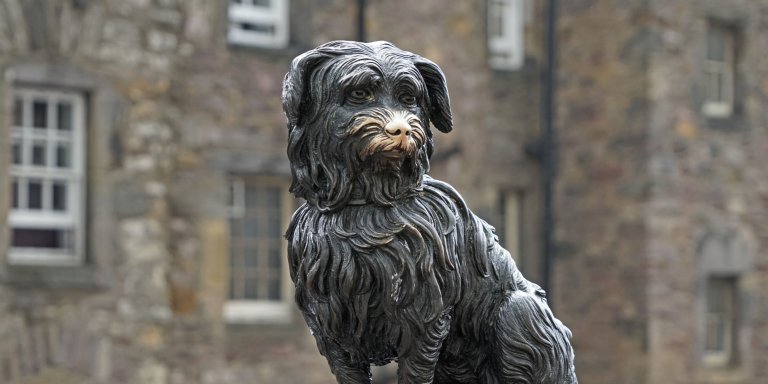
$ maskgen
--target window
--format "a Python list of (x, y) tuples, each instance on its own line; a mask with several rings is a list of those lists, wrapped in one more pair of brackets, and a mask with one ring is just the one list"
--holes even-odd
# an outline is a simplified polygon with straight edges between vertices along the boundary
[(229, 21), (228, 40), (231, 44), (270, 48), (282, 48), (288, 45), (288, 13), (289, 7), (288, 0), (231, 0), (228, 11)]
[(8, 220), (11, 231), (11, 243), (7, 260), (14, 264), (75, 265), (82, 261), (84, 244), (84, 207), (85, 153), (84, 112), (85, 104), (83, 95), (75, 92), (32, 89), (14, 89), (13, 94), (13, 105), (11, 135), (11, 208)]
[(707, 282), (705, 330), (704, 339), (704, 363), (709, 366), (724, 367), (731, 365), (734, 361), (736, 338), (738, 304), (737, 299), (737, 279), (733, 277), (710, 277)]
[(292, 199), (288, 193), (286, 184), (281, 180), (265, 178), (243, 178), (234, 178), (230, 184), (230, 276), (229, 297), (224, 309), (226, 320), (235, 323), (273, 322), (285, 322), (290, 318), (291, 300), (290, 286), (286, 264), (286, 245), (283, 235), (293, 208)]
[(734, 99), (735, 65), (735, 31), (731, 27), (711, 21), (707, 35), (707, 44), (705, 68), (706, 74), (706, 97), (702, 112), (712, 117), (728, 117), (733, 113)]
[(488, 38), (489, 60), (491, 67), (502, 70), (515, 70), (522, 67), (524, 56), (524, 24), (525, 0), (488, 0)]

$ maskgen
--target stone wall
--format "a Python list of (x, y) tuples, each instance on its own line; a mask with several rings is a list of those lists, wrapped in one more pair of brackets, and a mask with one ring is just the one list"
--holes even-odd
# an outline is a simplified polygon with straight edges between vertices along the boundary
[[(560, 157), (557, 193), (557, 229), (558, 255), (555, 279), (555, 308), (573, 331), (580, 381), (592, 383), (707, 383), (711, 382), (760, 383), (767, 352), (761, 335), (765, 334), (765, 230), (767, 223), (765, 193), (766, 127), (765, 53), (766, 1), (733, 1), (726, 6), (716, 1), (596, 1), (563, 2), (560, 10), (558, 119)], [(733, 117), (718, 120), (704, 116), (706, 33), (710, 20), (727, 23), (737, 30), (736, 110)], [(722, 276), (738, 278), (738, 324), (735, 361), (728, 367), (714, 368), (703, 363), (707, 276)]]
[[(768, 95), (765, 53), (768, 33), (768, 1), (733, 1), (725, 8), (715, 1), (697, 1), (675, 6), (662, 2), (654, 2), (653, 7), (660, 44), (654, 52), (649, 74), (651, 99), (655, 102), (648, 130), (653, 158), (649, 163), (649, 170), (654, 182), (647, 213), (650, 244), (649, 261), (650, 286), (649, 295), (651, 380), (672, 380), (683, 383), (716, 381), (754, 383), (763, 381), (768, 350), (765, 343), (766, 295), (765, 266), (768, 262), (765, 233), (768, 225), (765, 163), (768, 158), (768, 116), (764, 108)], [(703, 310), (707, 277), (726, 275), (738, 278), (739, 325), (735, 364), (727, 369), (711, 369), (702, 363), (704, 330)], [(703, 113), (706, 46), (706, 31), (711, 20), (731, 24), (736, 32), (736, 97), (734, 113), (729, 118), (712, 118)]]

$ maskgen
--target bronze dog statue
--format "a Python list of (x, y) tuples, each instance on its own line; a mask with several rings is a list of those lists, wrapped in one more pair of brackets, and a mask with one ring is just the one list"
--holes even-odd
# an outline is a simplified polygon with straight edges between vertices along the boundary
[(336, 40), (295, 57), (283, 85), (283, 107), (288, 120), (289, 136), (288, 152), (293, 176), (291, 192), (307, 202), (295, 212), (288, 231), (290, 272), (295, 285), (297, 303), (339, 383), (367, 383), (371, 381), (370, 364), (382, 365), (397, 360), (399, 383), (576, 383), (569, 330), (550, 313), (543, 290), (523, 277), (508, 252), (499, 245), (492, 227), (473, 214), (453, 187), (426, 176), (433, 147), (431, 125), (445, 134), (453, 128), (445, 77), (435, 63), (385, 42), (363, 43)]

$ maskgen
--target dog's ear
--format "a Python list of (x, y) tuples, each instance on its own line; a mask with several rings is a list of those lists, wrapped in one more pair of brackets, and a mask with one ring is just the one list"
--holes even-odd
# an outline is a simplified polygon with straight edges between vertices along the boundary
[(427, 88), (429, 101), (429, 109), (428, 114), (432, 124), (439, 130), (444, 133), (449, 133), (452, 129), (452, 119), (449, 96), (445, 77), (439, 66), (431, 61), (422, 57), (417, 57), (414, 64), (424, 80)]
[(282, 99), (283, 109), (289, 124), (289, 128), (295, 127), (301, 113), (302, 103), (309, 95), (305, 95), (309, 90), (308, 82), (309, 77), (316, 66), (329, 58), (328, 54), (318, 49), (314, 49), (297, 56), (292, 62), (290, 68), (284, 79), (282, 93)]

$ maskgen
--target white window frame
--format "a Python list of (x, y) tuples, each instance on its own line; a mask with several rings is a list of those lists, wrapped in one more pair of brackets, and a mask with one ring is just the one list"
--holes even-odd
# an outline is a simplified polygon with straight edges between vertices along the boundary
[[(729, 366), (734, 360), (737, 345), (736, 338), (738, 307), (737, 299), (738, 291), (738, 279), (734, 277), (710, 276), (707, 280), (705, 306), (703, 357), (703, 362), (706, 366), (716, 368), (721, 368)], [(724, 288), (726, 292), (723, 292), (724, 298), (722, 313), (713, 313), (710, 307), (713, 303), (711, 301), (711, 290), (714, 288)], [(712, 323), (714, 322), (722, 323), (719, 328), (724, 333), (720, 336), (723, 340), (723, 344), (722, 349), (710, 349), (708, 345), (711, 337), (718, 337), (710, 334)]]
[[(489, 63), (492, 68), (500, 70), (516, 70), (522, 68), (525, 54), (524, 49), (524, 29), (526, 10), (525, 0), (488, 0), (487, 7), (487, 20), (488, 30), (487, 32), (489, 56)], [(500, 28), (501, 35), (493, 35), (492, 27), (493, 23), (491, 18), (501, 16), (499, 28)]]
[[(10, 164), (11, 181), (20, 178), (30, 178), (39, 179), (43, 181), (42, 202), (42, 209), (33, 210), (25, 208), (27, 195), (24, 184), (19, 184), (18, 198), (20, 207), (11, 207), (8, 218), (8, 224), (12, 231), (16, 227), (35, 229), (60, 229), (72, 231), (72, 251), (67, 251), (48, 248), (18, 247), (9, 244), (7, 259), (8, 263), (18, 265), (70, 266), (82, 264), (84, 258), (85, 238), (85, 164), (86, 160), (85, 133), (85, 96), (78, 92), (37, 88), (25, 88), (19, 87), (13, 89), (11, 99), (15, 106), (16, 99), (23, 100), (23, 122), (32, 122), (31, 100), (47, 100), (47, 118), (45, 130), (39, 130), (26, 126), (17, 126), (11, 118), (11, 142), (21, 139), (24, 146), (22, 165)], [(53, 128), (57, 112), (55, 106), (58, 101), (69, 101), (72, 106), (72, 125), (70, 132), (61, 132)], [(66, 181), (66, 210), (62, 212), (53, 210), (50, 206), (52, 202), (52, 182), (60, 180)], [(70, 167), (66, 169), (56, 167), (52, 164), (56, 151), (56, 142), (70, 141), (69, 155)], [(46, 143), (46, 166), (31, 166), (31, 146), (34, 141)]]
[[(252, 0), (230, 0), (228, 12), (229, 25), (227, 39), (230, 44), (255, 47), (271, 48), (275, 49), (284, 48), (288, 45), (289, 37), (289, 0), (270, 0), (268, 5), (258, 5)], [(272, 33), (263, 31), (244, 29), (240, 24), (249, 24), (261, 26), (273, 29)]]
[[(280, 280), (281, 288), (281, 300), (237, 300), (229, 299), (224, 303), (223, 316), (226, 322), (232, 324), (284, 324), (292, 322), (293, 304), (293, 289), (288, 268), (287, 255), (287, 241), (284, 236), (280, 236), (281, 276)], [(229, 184), (230, 192), (230, 198), (228, 210), (232, 219), (240, 217), (246, 213), (245, 200), (245, 190), (246, 184), (257, 185), (261, 187), (278, 187), (282, 192), (280, 196), (281, 232), (287, 227), (295, 206), (293, 198), (288, 191), (288, 181), (278, 177), (268, 177), (254, 176), (252, 177), (232, 177)]]
[[(705, 61), (705, 85), (706, 89), (703, 110), (704, 114), (710, 117), (717, 117), (722, 118), (732, 116), (735, 100), (735, 48), (736, 38), (733, 29), (720, 23), (710, 22), (708, 27), (707, 38), (707, 49)], [(711, 59), (709, 52), (709, 40), (712, 33), (719, 33), (724, 35), (724, 50), (725, 56), (723, 61), (715, 60)], [(721, 86), (713, 78), (718, 78), (718, 74), (722, 76), (722, 100), (710, 98), (712, 92)]]

